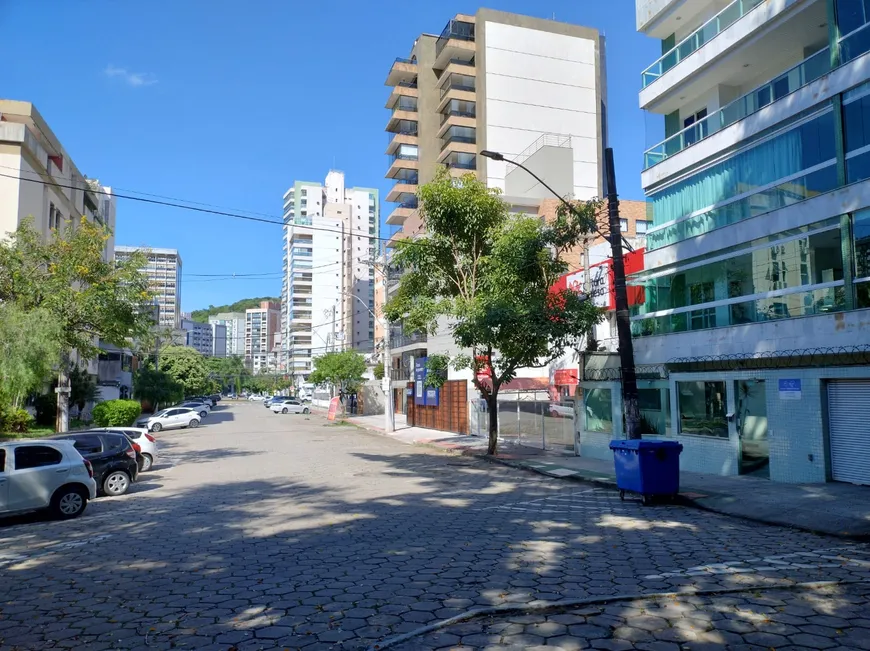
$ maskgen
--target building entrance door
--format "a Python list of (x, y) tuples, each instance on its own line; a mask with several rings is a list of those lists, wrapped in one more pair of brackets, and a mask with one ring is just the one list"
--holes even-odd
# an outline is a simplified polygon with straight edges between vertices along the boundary
[(767, 403), (764, 380), (736, 380), (735, 385), (735, 394), (737, 407), (736, 420), (740, 449), (740, 474), (745, 474), (769, 478), (769, 452)]

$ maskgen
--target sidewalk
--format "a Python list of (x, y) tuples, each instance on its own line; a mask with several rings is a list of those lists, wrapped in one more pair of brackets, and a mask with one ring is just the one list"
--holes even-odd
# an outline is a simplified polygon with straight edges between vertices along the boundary
[[(810, 484), (783, 484), (756, 477), (742, 476), (727, 477), (682, 471), (680, 475), (681, 501), (685, 504), (728, 515), (830, 535), (870, 540), (870, 488), (840, 483)], [(560, 454), (523, 446), (500, 444), (499, 456), (489, 460), (559, 478), (587, 481), (615, 488), (615, 475), (612, 462)], [(466, 454), (485, 457), (487, 445), (485, 437), (467, 436), (416, 427), (406, 427), (405, 415), (397, 414), (395, 418), (396, 432), (387, 436), (408, 444), (427, 445)], [(383, 414), (374, 416), (352, 417), (345, 420), (364, 428), (384, 433), (384, 418)]]

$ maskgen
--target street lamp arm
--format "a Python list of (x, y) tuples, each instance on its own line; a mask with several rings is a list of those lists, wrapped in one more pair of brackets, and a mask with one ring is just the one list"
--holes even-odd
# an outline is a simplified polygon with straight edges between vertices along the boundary
[[(506, 158), (501, 153), (488, 150), (484, 150), (480, 153), (485, 157), (493, 160), (506, 162), (523, 170), (531, 176), (547, 189), (552, 194), (574, 215), (580, 216), (575, 207), (560, 195), (540, 177), (521, 163)], [(599, 230), (596, 223), (595, 230), (599, 235), (609, 242), (610, 238)], [(628, 251), (632, 252), (633, 249), (623, 236), (620, 237)]]

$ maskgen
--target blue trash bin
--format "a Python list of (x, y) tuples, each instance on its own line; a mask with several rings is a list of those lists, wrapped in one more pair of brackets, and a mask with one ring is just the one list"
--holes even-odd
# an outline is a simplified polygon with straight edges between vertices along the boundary
[(673, 499), (679, 492), (679, 457), (683, 447), (678, 441), (632, 440), (612, 440), (609, 447), (613, 451), (617, 485), (620, 492), (620, 498), (624, 499), (626, 491), (637, 493), (642, 496), (644, 505), (648, 503), (656, 496), (667, 496)]

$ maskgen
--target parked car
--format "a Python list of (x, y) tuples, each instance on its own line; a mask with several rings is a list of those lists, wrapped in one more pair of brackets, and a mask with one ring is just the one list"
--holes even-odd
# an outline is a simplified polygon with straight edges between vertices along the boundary
[(256, 395), (250, 395), (248, 398), (249, 401), (261, 401), (265, 399), (265, 397), (264, 396)]
[(151, 432), (158, 432), (162, 430), (181, 428), (195, 428), (199, 426), (200, 422), (200, 417), (198, 412), (188, 407), (173, 407), (161, 411), (149, 416), (140, 417), (134, 424), (134, 426), (144, 428)]
[(280, 398), (280, 396), (268, 396), (264, 398), (263, 403), (266, 408), (270, 407), (272, 403), (272, 401), (276, 399), (276, 398)]
[(207, 404), (199, 401), (190, 400), (179, 404), (175, 406), (180, 407), (190, 408), (198, 413), (201, 419), (203, 419), (210, 414), (211, 407)]
[(308, 414), (310, 410), (308, 406), (302, 404), (302, 402), (294, 398), (286, 398), (280, 401), (274, 401), (271, 408), (274, 413), (280, 413), (285, 414), (290, 413), (299, 414), (297, 413)]
[(156, 439), (148, 433), (148, 429), (133, 427), (110, 427), (108, 428), (95, 428), (95, 431), (117, 432), (124, 435), (133, 443), (139, 446), (140, 450), (139, 471), (143, 472), (151, 470), (158, 458), (158, 445)]
[(213, 395), (208, 396), (212, 401), (214, 407), (221, 399), (221, 395), (219, 394), (211, 394)]
[(0, 443), (0, 518), (28, 511), (48, 509), (57, 517), (63, 519), (75, 518), (83, 513), (89, 500), (96, 497), (97, 485), (94, 479), (92, 465), (76, 449), (73, 442), (64, 440), (50, 440), (24, 441)]
[(110, 496), (119, 496), (125, 494), (138, 475), (139, 464), (134, 446), (121, 432), (101, 431), (84, 431), (53, 436), (53, 440), (70, 440), (83, 458), (91, 463), (98, 492)]
[(214, 407), (216, 405), (216, 401), (210, 396), (190, 396), (185, 398), (183, 402), (201, 402), (206, 404), (210, 407)]

